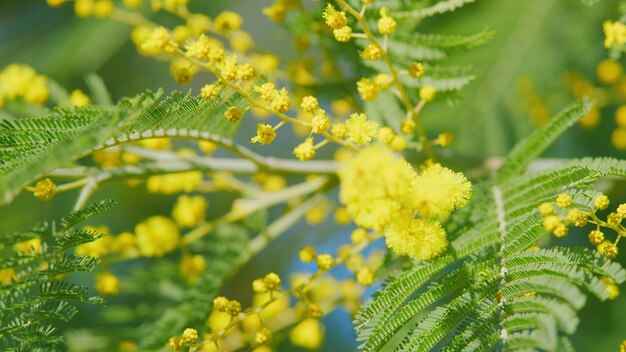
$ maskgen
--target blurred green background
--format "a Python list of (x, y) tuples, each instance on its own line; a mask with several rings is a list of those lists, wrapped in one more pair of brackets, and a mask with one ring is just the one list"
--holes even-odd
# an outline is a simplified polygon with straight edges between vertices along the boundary
[[(497, 32), (494, 39), (486, 45), (454, 57), (450, 62), (474, 64), (477, 79), (461, 92), (462, 99), (457, 105), (435, 104), (424, 109), (423, 120), (432, 134), (450, 130), (458, 137), (453, 149), (457, 158), (475, 164), (488, 157), (506, 153), (514, 143), (535, 128), (529, 115), (528, 86), (532, 86), (533, 102), (552, 115), (574, 98), (564, 79), (565, 73), (575, 71), (595, 85), (598, 91), (611, 90), (596, 79), (596, 65), (608, 55), (603, 47), (602, 22), (607, 19), (617, 20), (620, 1), (602, 0), (590, 6), (576, 0), (478, 0), (458, 11), (427, 19), (420, 28), (423, 32), (470, 34), (487, 27)], [(43, 0), (0, 0), (0, 67), (16, 62), (28, 64), (70, 89), (85, 89), (84, 76), (93, 71), (103, 77), (115, 99), (150, 89), (164, 88), (166, 92), (177, 89), (199, 91), (207, 76), (198, 75), (189, 86), (182, 88), (168, 75), (167, 63), (139, 56), (129, 39), (130, 27), (105, 20), (75, 18), (70, 6), (54, 9), (48, 8)], [(249, 281), (271, 270), (286, 274), (302, 269), (296, 259), (298, 250), (303, 244), (321, 243), (320, 248), (329, 250), (348, 240), (350, 228), (338, 228), (330, 222), (314, 228), (301, 223), (270, 247), (261, 259), (255, 260), (231, 280), (228, 291), (248, 290)], [(626, 328), (623, 318), (626, 313), (626, 295), (604, 304), (591, 297), (581, 314), (581, 323), (573, 342), (579, 351), (617, 351), (620, 342), (626, 338)], [(148, 194), (141, 185), (131, 192), (124, 185), (112, 183), (100, 189), (93, 199), (115, 197), (120, 205), (93, 221), (109, 225), (113, 233), (132, 229), (137, 221), (152, 215), (168, 213), (174, 198)], [(191, 0), (192, 10), (212, 16), (227, 8), (244, 16), (244, 29), (254, 34), (259, 46), (282, 55), (294, 55), (288, 34), (260, 14), (260, 9), (269, 4), (271, 0), (243, 0), (237, 1)], [(614, 112), (626, 99), (618, 96), (601, 109), (601, 121), (593, 130), (575, 126), (550, 150), (549, 157), (612, 156), (623, 158), (624, 153), (610, 144), (611, 133), (616, 128)], [(53, 203), (43, 203), (24, 193), (11, 205), (0, 209), (0, 232), (24, 229), (41, 220), (59, 217), (71, 209), (75, 194), (62, 194)], [(324, 319), (329, 325), (324, 351), (352, 350), (356, 345), (349, 316), (344, 312), (337, 312)], [(626, 186), (621, 181), (609, 193), (614, 203), (626, 201)], [(239, 140), (246, 141), (253, 132), (256, 122), (249, 119), (238, 133)], [(210, 200), (212, 212), (223, 213), (220, 204), (228, 204), (226, 196), (215, 196)], [(575, 234), (561, 240), (573, 245), (588, 246), (583, 234)], [(289, 155), (288, 148), (275, 145), (262, 150), (262, 154)], [(74, 326), (91, 325), (87, 316), (81, 316)], [(625, 256), (618, 256), (622, 264), (626, 264)], [(319, 2), (310, 2), (310, 6), (319, 6)]]

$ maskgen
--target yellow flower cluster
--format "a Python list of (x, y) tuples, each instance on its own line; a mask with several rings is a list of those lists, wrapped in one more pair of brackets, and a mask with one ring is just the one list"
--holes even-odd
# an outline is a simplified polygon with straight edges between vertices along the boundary
[[(545, 230), (552, 233), (557, 237), (562, 237), (567, 235), (569, 231), (569, 224), (578, 227), (583, 227), (589, 224), (595, 225), (595, 229), (589, 232), (588, 237), (590, 243), (595, 246), (598, 252), (608, 259), (614, 259), (618, 253), (618, 249), (617, 245), (621, 237), (626, 236), (626, 229), (622, 224), (623, 219), (626, 218), (626, 204), (620, 204), (614, 211), (607, 214), (604, 221), (597, 213), (608, 209), (610, 202), (609, 198), (605, 195), (599, 195), (594, 200), (594, 208), (591, 212), (577, 208), (573, 202), (571, 195), (564, 193), (557, 196), (554, 203), (542, 203), (539, 208), (539, 211), (543, 217), (543, 226)], [(604, 228), (609, 229), (616, 233), (618, 237), (613, 241), (606, 239), (605, 233), (601, 230)]]
[(97, 291), (102, 295), (107, 296), (117, 295), (119, 292), (119, 287), (120, 283), (118, 278), (113, 274), (109, 272), (103, 272), (96, 275), (96, 282), (95, 286)]
[(206, 261), (202, 255), (196, 255), (186, 254), (182, 257), (179, 269), (180, 269), (180, 274), (187, 280), (189, 284), (194, 285), (198, 278), (200, 274), (204, 272), (206, 268)]
[(181, 192), (192, 192), (198, 187), (201, 182), (203, 177), (202, 172), (198, 171), (189, 171), (185, 172), (152, 176), (147, 179), (147, 190), (151, 193), (160, 193), (169, 195)]
[(11, 64), (4, 68), (0, 73), (0, 109), (4, 105), (4, 101), (11, 100), (22, 99), (30, 104), (42, 105), (48, 100), (49, 94), (46, 77), (38, 74), (33, 68), (27, 65), (17, 64)]
[(12, 268), (3, 268), (5, 269), (0, 269), (0, 284), (5, 285), (9, 285), (18, 280), (14, 269)]
[(160, 257), (172, 251), (178, 247), (180, 240), (180, 233), (176, 223), (166, 217), (160, 216), (153, 216), (136, 225), (135, 229), (136, 241), (139, 253), (144, 256), (151, 257), (155, 256)]
[(171, 350), (176, 351), (181, 351), (185, 347), (189, 347), (195, 344), (199, 337), (197, 330), (192, 328), (186, 328), (181, 335), (171, 337), (168, 341), (168, 346)]
[[(611, 59), (604, 59), (599, 62), (596, 68), (596, 76), (601, 85), (596, 85), (592, 81), (581, 76), (575, 72), (568, 72), (565, 81), (566, 85), (570, 90), (573, 96), (577, 98), (590, 97), (599, 102), (591, 110), (590, 112), (579, 120), (579, 124), (584, 128), (591, 129), (599, 126), (603, 114), (607, 108), (611, 109), (617, 104), (613, 117), (617, 127), (612, 131), (610, 140), (613, 147), (619, 150), (626, 150), (626, 107), (623, 103), (626, 93), (626, 80), (624, 67), (619, 61)], [(545, 106), (535, 104), (529, 107), (530, 112), (540, 112), (541, 123), (545, 123), (548, 120), (549, 112)], [(532, 101), (536, 102), (538, 97), (531, 97)]]
[(103, 234), (105, 235), (94, 241), (78, 245), (75, 250), (76, 255), (83, 256), (88, 256), (98, 258), (103, 258), (107, 255), (113, 253), (125, 257), (133, 257), (138, 255), (136, 236), (129, 232), (124, 232), (114, 237), (108, 234), (109, 230), (106, 226), (95, 227), (89, 226), (85, 226), (84, 231), (97, 234)]
[(172, 217), (180, 227), (193, 227), (204, 221), (207, 207), (207, 201), (202, 196), (194, 196), (180, 195), (172, 211)]
[(603, 30), (605, 35), (605, 39), (604, 44), (607, 49), (615, 45), (622, 46), (626, 41), (626, 25), (620, 22), (605, 21), (603, 24)]
[[(340, 199), (357, 225), (383, 233), (386, 237), (388, 246), (396, 253), (410, 256), (416, 259), (429, 259), (441, 253), (447, 245), (444, 232), (437, 220), (445, 219), (453, 210), (465, 206), (471, 194), (471, 183), (462, 175), (435, 163), (427, 163), (419, 175), (404, 159), (396, 155), (388, 148), (382, 145), (374, 145), (366, 148), (344, 164), (339, 173), (341, 184)], [(422, 219), (414, 219), (414, 214), (419, 214)]]
[(271, 5), (262, 9), (262, 13), (273, 21), (277, 23), (283, 23), (289, 11), (295, 7), (295, 2), (290, 0), (275, 0)]
[(14, 250), (21, 255), (27, 256), (31, 256), (35, 254), (41, 253), (42, 245), (42, 239), (37, 237), (29, 240), (18, 243), (14, 245)]
[(41, 180), (36, 183), (33, 192), (34, 196), (43, 201), (47, 201), (52, 199), (56, 193), (56, 185), (50, 178), (46, 178)]

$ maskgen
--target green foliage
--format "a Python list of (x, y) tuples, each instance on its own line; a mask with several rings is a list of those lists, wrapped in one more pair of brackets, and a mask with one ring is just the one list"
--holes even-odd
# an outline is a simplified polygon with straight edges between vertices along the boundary
[(596, 192), (587, 188), (594, 182), (611, 175), (623, 176), (626, 172), (626, 162), (609, 158), (576, 160), (559, 166), (555, 169), (536, 173), (523, 173), (531, 161), (542, 153), (566, 129), (588, 112), (589, 102), (577, 102), (567, 108), (544, 127), (516, 146), (494, 179), (477, 184), (474, 196), (468, 208), (455, 214), (447, 226), (451, 240), (450, 249), (440, 257), (426, 262), (415, 262), (388, 280), (383, 289), (364, 305), (354, 321), (362, 350), (396, 350), (427, 351), (432, 349), (480, 351), (496, 348), (505, 350), (528, 349), (552, 350), (571, 349), (567, 336), (573, 334), (577, 325), (576, 311), (585, 304), (585, 291), (604, 301), (608, 296), (606, 285), (601, 279), (608, 278), (620, 283), (626, 280), (626, 271), (618, 264), (606, 259), (594, 251), (579, 248), (553, 247), (535, 252), (528, 250), (546, 235), (537, 207), (560, 192), (575, 189), (574, 203), (578, 208), (591, 210)]
[(9, 203), (23, 186), (36, 180), (45, 173), (59, 167), (66, 166), (97, 149), (127, 142), (156, 137), (175, 137), (208, 138), (212, 134), (227, 137), (235, 132), (236, 124), (229, 123), (223, 116), (224, 111), (231, 106), (242, 107), (245, 101), (239, 94), (226, 95), (225, 90), (214, 99), (207, 100), (178, 92), (171, 93), (168, 97), (161, 99), (162, 92), (147, 92), (133, 97), (120, 100), (115, 106), (109, 107), (106, 89), (96, 77), (90, 76), (88, 80), (96, 101), (104, 105), (93, 106), (82, 108), (60, 108), (42, 116), (0, 121), (0, 192), (2, 203)]
[[(96, 258), (75, 256), (67, 252), (80, 244), (92, 242), (102, 235), (72, 228), (80, 222), (109, 208), (114, 204), (110, 201), (101, 201), (72, 214), (62, 220), (44, 223), (28, 231), (1, 235), (0, 239), (3, 255), (0, 261), (0, 270), (14, 270), (12, 284), (0, 286), (0, 348), (4, 351), (43, 351), (58, 350), (64, 341), (57, 330), (56, 325), (58, 321), (69, 321), (78, 311), (77, 302), (96, 304), (103, 302), (100, 298), (91, 295), (86, 287), (68, 281), (64, 278), (71, 273), (92, 271), (100, 261)], [(41, 250), (34, 246), (29, 250), (16, 251), (10, 246), (34, 238), (42, 239)]]

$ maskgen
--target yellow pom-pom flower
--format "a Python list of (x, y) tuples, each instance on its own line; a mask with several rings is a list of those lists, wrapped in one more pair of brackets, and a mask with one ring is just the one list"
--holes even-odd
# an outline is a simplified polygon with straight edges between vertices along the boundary
[(182, 344), (186, 346), (190, 346), (195, 343), (198, 338), (198, 333), (196, 329), (190, 328), (186, 328), (181, 336), (181, 340)]
[(471, 194), (471, 184), (462, 173), (455, 172), (437, 163), (428, 163), (423, 169), (421, 173), (416, 179), (414, 191), (418, 209), (420, 214), (424, 218), (430, 218), (434, 217), (443, 218), (447, 217), (453, 210), (463, 207), (467, 204)]
[(291, 344), (310, 350), (316, 350), (322, 345), (324, 332), (321, 323), (317, 319), (309, 318), (297, 324), (291, 331), (289, 335)]
[(348, 23), (346, 15), (343, 11), (337, 11), (332, 4), (328, 3), (323, 13), (323, 17), (327, 25), (333, 29), (339, 29), (345, 27)]
[(357, 225), (370, 229), (380, 231), (388, 225), (395, 213), (402, 209), (416, 209), (415, 195), (413, 192), (417, 175), (410, 165), (384, 145), (376, 144), (364, 149), (354, 157), (344, 162), (338, 173), (340, 180), (340, 200), (345, 206)]
[(395, 219), (387, 231), (385, 231), (386, 245), (396, 254), (408, 256), (417, 260), (427, 260), (435, 257), (444, 251), (448, 244), (444, 230), (439, 222), (432, 220), (413, 219), (409, 216), (400, 216)]
[(255, 137), (251, 138), (251, 143), (269, 144), (275, 139), (276, 133), (274, 129), (271, 125), (259, 123), (257, 127), (257, 133)]
[(299, 255), (301, 261), (307, 263), (311, 262), (315, 259), (316, 255), (316, 251), (314, 247), (310, 246), (305, 246), (300, 250)]
[(383, 53), (382, 49), (379, 46), (375, 44), (368, 44), (360, 54), (361, 58), (368, 60), (373, 61), (377, 60), (382, 57)]
[(226, 118), (229, 122), (236, 123), (240, 121), (242, 117), (243, 113), (242, 112), (239, 108), (235, 106), (231, 106), (226, 110), (224, 114)]
[(135, 230), (138, 248), (141, 255), (149, 257), (160, 257), (176, 249), (180, 240), (180, 233), (178, 228), (174, 222), (168, 218), (163, 216), (153, 216), (136, 225)]
[(408, 71), (409, 75), (414, 78), (419, 78), (423, 76), (425, 72), (425, 68), (423, 64), (419, 62), (414, 62), (409, 66)]
[(350, 41), (352, 33), (352, 28), (349, 26), (345, 26), (338, 29), (333, 29), (333, 34), (335, 38), (338, 42), (346, 42)]
[(566, 193), (562, 193), (557, 196), (556, 201), (557, 206), (561, 208), (566, 208), (572, 205), (572, 196)]
[(316, 156), (316, 151), (313, 144), (313, 139), (311, 138), (307, 138), (304, 142), (300, 144), (295, 148), (293, 152), (294, 154), (298, 159), (303, 161), (312, 159)]
[(33, 195), (42, 201), (47, 201), (52, 199), (56, 193), (56, 185), (50, 178), (46, 178), (37, 182), (35, 185)]
[(435, 97), (437, 92), (436, 88), (433, 86), (425, 86), (420, 89), (419, 93), (420, 99), (424, 100), (424, 101), (428, 102), (432, 101)]
[(215, 17), (214, 22), (214, 27), (217, 32), (222, 34), (226, 34), (232, 31), (240, 29), (243, 22), (242, 17), (238, 14), (234, 12), (230, 11), (224, 11)]
[(181, 195), (177, 200), (172, 211), (172, 218), (182, 227), (192, 227), (197, 225), (205, 219), (205, 214), (207, 207), (207, 203), (204, 197), (200, 196), (193, 196)]
[(613, 84), (618, 82), (621, 78), (623, 76), (624, 70), (621, 64), (617, 61), (609, 59), (601, 60), (596, 69), (596, 73), (599, 80), (606, 84)]
[(330, 127), (330, 119), (326, 115), (322, 113), (318, 113), (312, 118), (311, 123), (311, 131), (314, 133), (323, 133), (327, 131)]
[(80, 90), (77, 89), (72, 91), (69, 98), (70, 100), (70, 104), (74, 107), (82, 107), (87, 106), (91, 103), (91, 99), (84, 93)]
[(353, 113), (350, 117), (345, 123), (347, 131), (347, 138), (350, 142), (354, 143), (359, 146), (365, 145), (371, 142), (376, 135), (378, 131), (378, 124), (374, 121), (368, 120), (366, 115), (362, 113)]
[(626, 25), (620, 22), (605, 21), (603, 24), (603, 29), (605, 36), (604, 47), (609, 48), (615, 45), (620, 46), (626, 43)]
[(394, 32), (396, 28), (396, 22), (393, 18), (388, 15), (388, 10), (386, 7), (382, 7), (380, 11), (381, 18), (378, 20), (377, 25), (378, 30), (380, 34), (386, 35), (390, 34)]
[(213, 84), (205, 84), (201, 89), (201, 97), (208, 100), (216, 98), (219, 91), (219, 89), (217, 85)]
[(366, 101), (372, 101), (377, 98), (381, 91), (381, 87), (373, 80), (369, 78), (361, 78), (357, 83), (357, 90), (362, 98)]
[(313, 96), (304, 96), (301, 102), (301, 108), (305, 111), (309, 113), (314, 113), (319, 107), (319, 103), (317, 99)]
[(334, 260), (332, 256), (329, 254), (321, 254), (317, 256), (316, 261), (318, 267), (321, 271), (325, 271), (330, 269), (334, 264)]

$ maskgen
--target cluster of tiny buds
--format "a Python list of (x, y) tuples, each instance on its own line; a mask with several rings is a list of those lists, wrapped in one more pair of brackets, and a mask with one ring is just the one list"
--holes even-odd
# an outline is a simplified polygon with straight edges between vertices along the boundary
[[(601, 219), (597, 213), (608, 209), (610, 202), (608, 196), (601, 194), (594, 199), (594, 206), (592, 211), (587, 211), (574, 207), (572, 196), (566, 193), (562, 193), (557, 196), (554, 203), (549, 202), (543, 203), (539, 206), (539, 211), (544, 218), (542, 223), (545, 230), (552, 233), (557, 237), (565, 237), (568, 233), (570, 224), (576, 227), (583, 227), (589, 224), (595, 225), (595, 229), (589, 232), (588, 237), (590, 243), (596, 247), (599, 253), (609, 259), (614, 259), (618, 253), (618, 245), (620, 238), (626, 235), (626, 230), (622, 225), (622, 221), (626, 216), (626, 204), (620, 204), (615, 211), (611, 212), (606, 215), (605, 220)], [(612, 241), (606, 238), (603, 228), (611, 230), (617, 234), (616, 239)]]
[(197, 330), (192, 328), (186, 328), (181, 335), (174, 336), (169, 339), (168, 343), (168, 347), (172, 350), (177, 351), (181, 351), (185, 347), (190, 347), (195, 344), (199, 336)]
[(305, 246), (300, 250), (299, 255), (301, 261), (307, 263), (315, 261), (320, 271), (326, 271), (332, 268), (335, 264), (335, 260), (332, 255), (326, 253), (318, 255), (314, 247), (310, 246)]
[(226, 313), (232, 317), (238, 316), (242, 311), (242, 306), (240, 302), (236, 300), (230, 300), (223, 296), (217, 296), (213, 301), (213, 306), (216, 311)]
[(344, 263), (347, 269), (355, 274), (356, 281), (360, 284), (365, 286), (370, 285), (375, 281), (375, 274), (373, 269), (365, 265), (364, 258), (359, 254), (354, 252), (354, 246), (368, 242), (376, 238), (370, 235), (366, 229), (359, 227), (352, 231), (350, 238), (352, 243), (343, 245), (339, 247), (336, 260), (332, 255), (326, 253), (322, 254), (318, 254), (314, 247), (308, 245), (300, 249), (299, 256), (301, 261), (307, 263), (315, 261), (317, 265), (319, 272), (324, 272), (329, 270), (340, 262)]
[(264, 293), (268, 292), (272, 293), (280, 288), (281, 279), (277, 274), (273, 273), (268, 273), (264, 278), (257, 279), (252, 282), (252, 288), (255, 293)]
[(36, 183), (33, 189), (32, 189), (34, 196), (41, 200), (46, 201), (51, 200), (55, 196), (57, 187), (55, 183), (49, 178), (44, 178)]

